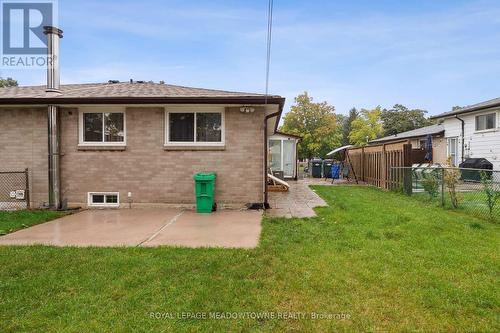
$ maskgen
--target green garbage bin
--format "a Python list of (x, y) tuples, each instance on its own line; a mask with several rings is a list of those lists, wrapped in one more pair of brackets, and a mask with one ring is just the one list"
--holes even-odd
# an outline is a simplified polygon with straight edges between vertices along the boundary
[(196, 209), (198, 213), (211, 213), (214, 203), (214, 194), (216, 174), (213, 171), (208, 173), (198, 173), (194, 175), (195, 184), (196, 204)]

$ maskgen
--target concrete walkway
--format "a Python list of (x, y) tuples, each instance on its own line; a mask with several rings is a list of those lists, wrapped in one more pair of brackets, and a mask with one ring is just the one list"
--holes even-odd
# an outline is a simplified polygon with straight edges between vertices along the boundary
[[(332, 185), (331, 179), (327, 180), (314, 178), (305, 178), (295, 181), (287, 181), (291, 187), (288, 192), (269, 192), (269, 201), (271, 208), (265, 212), (267, 215), (273, 217), (283, 217), (290, 218), (294, 217), (298, 218), (315, 217), (316, 213), (312, 208), (324, 206), (327, 206), (326, 202), (317, 195), (308, 185)], [(345, 181), (338, 181), (336, 180), (334, 185), (347, 182)]]
[(197, 214), (196, 212), (172, 208), (149, 208), (146, 209), (87, 210), (22, 230), (0, 237), (0, 245), (33, 245), (37, 244), (59, 246), (96, 246), (100, 247), (117, 246), (160, 246), (164, 245), (194, 247), (255, 248), (258, 244), (261, 230), (261, 223), (262, 211), (239, 211), (223, 210), (207, 215)]

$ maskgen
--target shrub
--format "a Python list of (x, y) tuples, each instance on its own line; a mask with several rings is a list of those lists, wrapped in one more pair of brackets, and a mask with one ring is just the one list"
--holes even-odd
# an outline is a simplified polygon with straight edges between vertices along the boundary
[(485, 172), (483, 171), (482, 170), (480, 174), (481, 178), (481, 182), (483, 186), (483, 192), (485, 193), (486, 197), (486, 204), (489, 210), (489, 213), (490, 219), (493, 219), (493, 211), (500, 196), (500, 191), (498, 191), (494, 188), (494, 184), (492, 178), (492, 177)]
[(432, 199), (438, 196), (439, 190), (439, 183), (440, 185), (439, 179), (436, 174), (435, 171), (428, 172), (424, 171), (423, 173), (422, 171), (422, 185), (425, 191), (429, 194), (431, 200)]
[[(448, 189), (452, 206), (454, 209), (458, 208), (459, 204), (459, 200), (457, 190), (457, 186), (460, 180), (461, 176), (460, 169), (456, 168), (443, 169), (443, 180)], [(452, 160), (448, 159), (450, 165)]]

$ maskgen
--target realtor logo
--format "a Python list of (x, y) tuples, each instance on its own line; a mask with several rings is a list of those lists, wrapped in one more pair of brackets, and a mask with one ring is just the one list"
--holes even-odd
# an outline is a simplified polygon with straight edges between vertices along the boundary
[(1, 67), (5, 68), (36, 67), (45, 67), (47, 59), (47, 38), (43, 32), (43, 26), (57, 26), (57, 0), (0, 0), (1, 6), (1, 18), (2, 58)]

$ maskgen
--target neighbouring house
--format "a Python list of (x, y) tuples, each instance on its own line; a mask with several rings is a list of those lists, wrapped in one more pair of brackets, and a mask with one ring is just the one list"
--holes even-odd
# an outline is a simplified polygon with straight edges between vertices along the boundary
[(451, 159), (453, 164), (457, 166), (467, 158), (484, 158), (491, 162), (495, 170), (500, 170), (500, 137), (499, 124), (500, 98), (495, 99), (483, 102), (434, 116), (433, 119), (438, 119), (444, 128), (447, 150), (447, 154)]
[(269, 166), (273, 172), (283, 172), (284, 178), (297, 179), (297, 162), (298, 164), (297, 146), (301, 138), (300, 136), (285, 133), (277, 131), (276, 133), (269, 137)]
[(425, 149), (428, 135), (432, 135), (433, 157), (433, 163), (445, 164), (447, 160), (447, 155), (445, 135), (445, 130), (443, 125), (439, 124), (432, 125), (420, 128), (373, 140), (369, 142), (370, 145), (377, 144), (388, 144), (400, 141), (405, 140), (412, 144), (412, 149)]
[[(118, 207), (130, 204), (193, 204), (195, 200), (193, 175), (198, 172), (212, 171), (217, 173), (215, 199), (220, 206), (240, 206), (247, 203), (267, 203), (266, 173), (268, 136), (274, 134), (278, 125), (285, 99), (280, 96), (194, 88), (166, 84), (139, 81), (60, 85), (56, 60), (48, 70), (47, 86), (11, 87), (0, 89), (0, 169), (5, 170), (29, 170), (29, 186), (31, 207), (46, 205), (58, 209), (65, 201), (70, 206)], [(62, 38), (62, 31), (55, 28), (47, 28), (48, 38)], [(49, 43), (49, 55), (58, 55), (57, 43)]]

